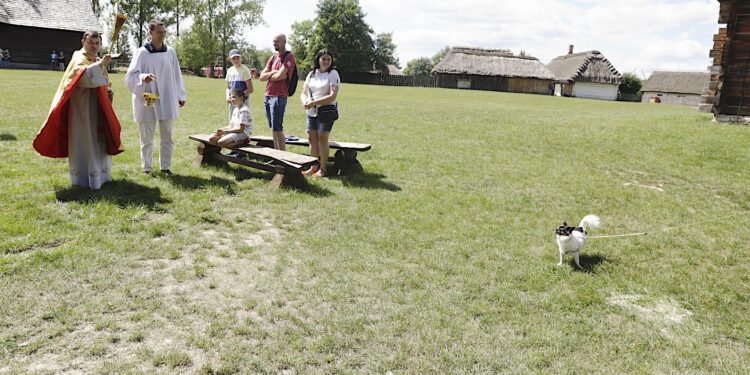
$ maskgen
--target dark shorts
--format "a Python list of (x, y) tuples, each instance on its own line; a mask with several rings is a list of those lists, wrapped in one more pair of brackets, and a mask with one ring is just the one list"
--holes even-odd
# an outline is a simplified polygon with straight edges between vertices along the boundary
[(268, 121), (269, 127), (274, 131), (283, 131), (283, 120), (286, 106), (287, 102), (287, 97), (269, 96), (265, 96), (264, 101), (265, 110)]
[(307, 116), (307, 131), (327, 132), (331, 132), (334, 123), (333, 121), (328, 123), (320, 122), (317, 117)]

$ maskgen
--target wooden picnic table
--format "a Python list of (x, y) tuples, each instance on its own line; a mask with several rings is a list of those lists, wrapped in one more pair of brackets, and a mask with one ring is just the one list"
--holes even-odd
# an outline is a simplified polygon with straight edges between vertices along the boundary
[[(344, 175), (348, 173), (363, 170), (357, 158), (358, 153), (368, 151), (372, 148), (371, 144), (356, 143), (348, 142), (329, 141), (329, 148), (336, 150), (333, 159), (333, 166), (328, 171), (329, 175)], [(251, 136), (250, 140), (260, 146), (273, 147), (273, 138), (270, 136)], [(305, 146), (309, 148), (309, 140), (305, 138), (294, 138), (287, 137), (285, 143), (289, 145)]]
[(196, 134), (188, 136), (190, 139), (198, 142), (198, 154), (194, 160), (194, 166), (201, 166), (209, 163), (228, 162), (275, 173), (270, 185), (277, 187), (284, 185), (305, 185), (305, 180), (301, 173), (304, 170), (318, 164), (318, 159), (310, 156), (275, 149), (259, 145), (246, 144), (232, 149), (241, 152), (240, 157), (221, 154), (222, 147), (209, 142), (210, 134)]

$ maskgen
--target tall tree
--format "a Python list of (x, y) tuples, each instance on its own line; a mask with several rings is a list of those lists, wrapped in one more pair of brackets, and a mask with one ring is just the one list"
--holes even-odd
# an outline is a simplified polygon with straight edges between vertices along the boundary
[(216, 47), (216, 41), (210, 37), (206, 31), (206, 26), (202, 23), (205, 21), (201, 19), (197, 19), (188, 31), (183, 33), (177, 40), (176, 44), (176, 48), (181, 65), (186, 66), (191, 70), (198, 73), (203, 66), (211, 65), (215, 62), (216, 56), (214, 52)]
[(92, 8), (93, 12), (98, 18), (101, 14), (102, 8), (99, 0), (91, 0)]
[(141, 46), (148, 35), (148, 22), (153, 19), (157, 19), (165, 17), (168, 13), (166, 10), (168, 5), (167, 2), (162, 2), (158, 0), (113, 0), (113, 4), (119, 11), (128, 17), (127, 25), (138, 46)]
[(296, 21), (291, 25), (292, 31), (289, 37), (289, 42), (291, 45), (298, 66), (305, 68), (312, 66), (312, 59), (316, 52), (308, 49), (309, 45), (314, 29), (314, 22), (311, 20), (304, 20), (302, 21)]
[(266, 0), (199, 0), (194, 16), (195, 20), (202, 19), (201, 26), (208, 34), (208, 38), (214, 41), (215, 46), (210, 49), (220, 61), (225, 70), (227, 65), (227, 55), (229, 50), (238, 44), (244, 27), (252, 27), (262, 23), (263, 6)]
[(388, 65), (394, 65), (400, 68), (398, 58), (395, 53), (396, 47), (392, 40), (392, 33), (382, 33), (377, 35), (374, 42), (373, 61), (372, 67), (384, 73), (389, 73)]
[(317, 51), (323, 48), (329, 49), (335, 56), (335, 61), (338, 68), (343, 71), (368, 71), (372, 69), (374, 45), (372, 37), (373, 31), (365, 21), (365, 14), (361, 8), (358, 0), (320, 0), (317, 6), (317, 16), (314, 29), (308, 47), (308, 51)]

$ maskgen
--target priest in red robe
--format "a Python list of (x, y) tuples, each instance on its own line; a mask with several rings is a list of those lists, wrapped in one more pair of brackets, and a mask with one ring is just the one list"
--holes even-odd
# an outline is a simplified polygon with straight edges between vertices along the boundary
[(120, 138), (120, 124), (114, 112), (111, 102), (112, 95), (107, 69), (111, 57), (108, 53), (102, 58), (97, 57), (101, 46), (101, 35), (96, 31), (86, 31), (81, 41), (83, 48), (75, 52), (71, 58), (52, 103), (49, 115), (33, 142), (34, 149), (41, 155), (56, 158), (69, 158), (71, 184), (95, 190), (111, 179), (112, 156), (124, 151)]

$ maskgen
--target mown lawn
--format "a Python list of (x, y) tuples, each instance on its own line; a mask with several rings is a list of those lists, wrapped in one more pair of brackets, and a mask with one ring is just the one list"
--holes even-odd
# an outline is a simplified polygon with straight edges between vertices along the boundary
[[(175, 177), (139, 174), (138, 137), (122, 75), (114, 75), (117, 105), (127, 151), (114, 159), (115, 181), (94, 192), (69, 187), (67, 160), (41, 158), (30, 143), (45, 118), (60, 72), (2, 71), (0, 82), (0, 212), (0, 373), (394, 373), (750, 373), (750, 172), (750, 127), (711, 124), (710, 116), (685, 107), (456, 90), (343, 85), (340, 96), (341, 120), (335, 124), (332, 139), (374, 144), (371, 151), (360, 154), (364, 174), (310, 181), (308, 189), (270, 189), (271, 174), (237, 167), (193, 168), (195, 145), (186, 135), (212, 130), (226, 121), (223, 81), (186, 77), (189, 97), (176, 129)], [(574, 224), (589, 212), (602, 216), (604, 228), (593, 235), (649, 231), (649, 235), (590, 240), (581, 258), (585, 271), (576, 271), (569, 261), (559, 268), (552, 230), (564, 220)], [(287, 133), (304, 136), (303, 112), (294, 98), (287, 107)], [(257, 134), (269, 134), (262, 111), (262, 84), (257, 82), (252, 102)]]

